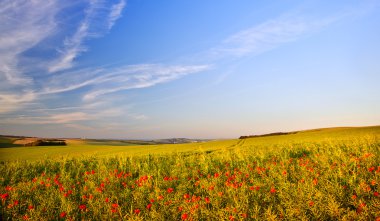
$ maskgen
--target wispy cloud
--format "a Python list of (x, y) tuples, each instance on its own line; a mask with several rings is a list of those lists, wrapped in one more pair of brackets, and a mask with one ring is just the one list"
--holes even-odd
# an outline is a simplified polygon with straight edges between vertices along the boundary
[(189, 74), (200, 72), (204, 71), (210, 68), (210, 65), (192, 65), (188, 66), (182, 65), (166, 66), (154, 64), (145, 64), (141, 65), (136, 65), (123, 68), (117, 70), (113, 73), (109, 74), (106, 78), (101, 80), (106, 84), (101, 85), (100, 89), (96, 89), (84, 95), (83, 100), (92, 100), (97, 97), (103, 95), (123, 90), (142, 88), (146, 88), (162, 83), (171, 81), (179, 78)]
[(25, 125), (32, 124), (51, 124), (78, 125), (97, 125), (101, 124), (101, 119), (106, 122), (113, 118), (121, 116), (126, 117), (129, 119), (138, 120), (143, 120), (147, 118), (145, 115), (133, 112), (129, 106), (111, 107), (102, 106), (100, 110), (96, 109), (74, 108), (78, 110), (68, 109), (57, 109), (53, 111), (59, 113), (51, 113), (51, 110), (47, 113), (43, 110), (39, 111), (39, 113), (31, 115), (22, 115), (16, 116), (12, 118), (3, 119), (1, 123), (4, 124), (20, 124)]
[(97, 97), (103, 95), (123, 90), (152, 87), (157, 84), (168, 82), (179, 78), (189, 74), (201, 72), (210, 68), (210, 65), (174, 65), (152, 64), (141, 64), (137, 65), (129, 65), (121, 67), (111, 68), (100, 68), (77, 70), (71, 73), (67, 72), (53, 76), (44, 82), (47, 86), (43, 87), (38, 94), (47, 94), (60, 93), (78, 89), (91, 85), (93, 88), (90, 92), (86, 93), (83, 97), (84, 100), (92, 100)]
[[(122, 11), (126, 4), (127, 3), (123, 0), (111, 6), (110, 9), (106, 6), (104, 1), (98, 0), (91, 0), (88, 7), (85, 11), (85, 15), (84, 19), (80, 22), (78, 27), (76, 31), (70, 38), (66, 38), (64, 42), (63, 49), (58, 50), (60, 55), (56, 60), (52, 61), (50, 66), (48, 67), (48, 71), (51, 73), (68, 69), (73, 67), (74, 61), (79, 55), (87, 50), (84, 43), (87, 39), (95, 37), (99, 37), (111, 29), (117, 19), (121, 17)], [(105, 18), (103, 17), (107, 17), (105, 25), (101, 21)]]
[(6, 0), (0, 2), (0, 81), (5, 81), (10, 84), (21, 85), (31, 84), (33, 80), (32, 78), (27, 76), (20, 70), (19, 63), (22, 53), (33, 47), (47, 37), (52, 34), (56, 26), (54, 18), (59, 8), (54, 0), (40, 1)]
[(0, 93), (0, 113), (3, 113), (10, 112), (19, 108), (26, 104), (26, 103), (31, 102), (36, 99), (36, 94), (32, 91), (28, 91), (18, 94), (10, 94)]
[(314, 20), (312, 19), (307, 19), (294, 16), (283, 16), (276, 19), (269, 20), (234, 34), (225, 39), (221, 44), (209, 50), (206, 54), (212, 59), (222, 59), (228, 57), (240, 57), (248, 55), (257, 55), (275, 48), (287, 43), (295, 41), (304, 36), (313, 33), (330, 24), (336, 20), (336, 18), (330, 18)]
[(122, 13), (122, 11), (126, 5), (126, 1), (125, 0), (121, 0), (120, 2), (115, 4), (111, 6), (111, 10), (108, 17), (108, 29), (111, 29), (117, 20), (121, 17)]

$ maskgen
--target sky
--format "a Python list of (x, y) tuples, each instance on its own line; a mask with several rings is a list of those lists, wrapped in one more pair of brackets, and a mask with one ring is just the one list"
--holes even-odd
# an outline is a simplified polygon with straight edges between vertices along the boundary
[(380, 1), (371, 0), (303, 1), (285, 1), (221, 0), (215, 1), (193, 0), (174, 1), (120, 0), (88, 0), (70, 1), (48, 0), (2, 0), (0, 4), (0, 134), (51, 137), (109, 138), (124, 139), (152, 139), (177, 137), (196, 138), (234, 138), (244, 135), (327, 127), (380, 125)]

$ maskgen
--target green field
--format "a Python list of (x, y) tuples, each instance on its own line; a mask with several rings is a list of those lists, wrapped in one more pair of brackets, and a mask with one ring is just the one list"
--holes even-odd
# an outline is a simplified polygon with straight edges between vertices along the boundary
[(36, 220), (233, 220), (380, 220), (380, 126), (374, 127), (317, 129), (286, 135), (215, 141), (185, 144), (143, 145), (135, 145), (122, 141), (69, 140), (67, 146), (14, 147), (9, 139), (2, 137), (0, 152), (0, 169), (1, 219), (6, 220), (30, 219)]
[(214, 141), (196, 143), (176, 144), (138, 145), (124, 141), (110, 140), (68, 140), (68, 146), (43, 146), (23, 147), (11, 144), (15, 138), (0, 138), (0, 161), (17, 160), (34, 160), (86, 156), (131, 156), (163, 154), (183, 152), (206, 152), (222, 151), (237, 148), (237, 147), (251, 149), (259, 151), (270, 149), (274, 151), (278, 150), (293, 144), (304, 144), (326, 142), (334, 142), (339, 141), (361, 139), (364, 137), (376, 137), (380, 136), (380, 126), (372, 127), (332, 128), (301, 131), (295, 134), (276, 136), (260, 137), (241, 140), (237, 139)]

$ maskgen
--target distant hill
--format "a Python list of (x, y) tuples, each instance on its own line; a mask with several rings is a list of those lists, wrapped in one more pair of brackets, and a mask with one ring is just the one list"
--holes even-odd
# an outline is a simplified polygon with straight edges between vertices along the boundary
[(376, 129), (380, 128), (380, 126), (365, 126), (363, 127), (338, 127), (324, 128), (320, 128), (303, 130), (287, 132), (277, 132), (265, 134), (253, 135), (244, 135), (239, 137), (239, 139), (255, 138), (262, 137), (274, 136), (289, 135), (300, 133), (320, 132), (324, 132), (343, 131), (353, 129), (367, 129), (371, 130), (372, 129)]
[(252, 135), (244, 136), (240, 136), (239, 139), (244, 139), (258, 137), (274, 136), (284, 135), (295, 134), (299, 131), (294, 131), (296, 132), (278, 132), (266, 134), (258, 135)]
[(190, 143), (194, 143), (207, 141), (208, 140), (196, 139), (180, 138), (168, 138), (170, 139), (165, 139), (151, 140), (154, 142), (158, 144), (173, 144)]
[(176, 144), (195, 143), (208, 141), (210, 140), (199, 139), (177, 138), (162, 139), (148, 140), (128, 140), (106, 139), (78, 139), (80, 138), (54, 139), (22, 136), (4, 135), (0, 135), (0, 147), (7, 147), (30, 146), (55, 146), (66, 145), (68, 141), (75, 140), (79, 140), (91, 145), (103, 145), (118, 146), (141, 145), (145, 145), (168, 144)]

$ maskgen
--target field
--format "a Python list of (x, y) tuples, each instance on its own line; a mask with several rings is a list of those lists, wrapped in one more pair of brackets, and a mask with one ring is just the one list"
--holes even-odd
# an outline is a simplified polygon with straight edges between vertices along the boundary
[(184, 144), (148, 145), (132, 145), (117, 141), (98, 142), (83, 140), (69, 140), (68, 146), (22, 147), (12, 146), (7, 138), (0, 139), (0, 168), (1, 220), (186, 220), (380, 220), (380, 126), (355, 128), (335, 128), (304, 131), (288, 135), (260, 137), (238, 140), (226, 140)]

